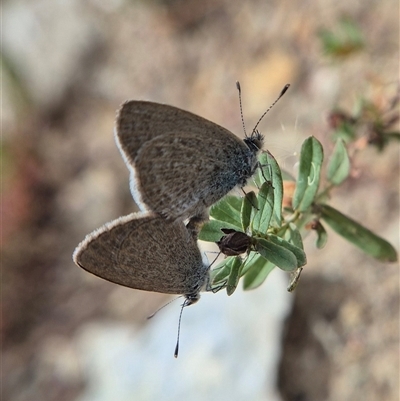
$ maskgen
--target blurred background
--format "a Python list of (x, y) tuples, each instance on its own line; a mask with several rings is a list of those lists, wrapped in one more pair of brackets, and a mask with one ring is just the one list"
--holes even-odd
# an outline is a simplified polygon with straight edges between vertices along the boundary
[[(224, 292), (203, 295), (199, 303), (184, 310), (179, 359), (173, 359), (180, 300), (171, 304), (147, 322), (146, 317), (171, 298), (163, 295), (130, 290), (92, 276), (73, 265), (71, 253), (85, 235), (112, 219), (137, 210), (129, 191), (127, 170), (113, 140), (113, 126), (116, 109), (126, 99), (144, 99), (173, 105), (203, 116), (243, 136), (235, 80), (241, 81), (245, 122), (249, 131), (287, 82), (292, 86), (260, 125), (266, 145), (284, 169), (294, 174), (302, 141), (309, 135), (317, 136), (328, 155), (333, 147), (327, 117), (336, 106), (352, 112), (358, 99), (366, 98), (382, 108), (398, 90), (399, 52), (399, 4), (396, 0), (336, 1), (247, 1), (207, 0), (111, 1), (5, 0), (2, 6), (2, 257), (2, 399), (18, 401), (173, 400), (181, 399), (200, 400), (399, 400), (399, 265), (378, 263), (330, 231), (327, 247), (317, 251), (311, 234), (305, 243), (308, 262), (295, 294), (286, 292), (288, 277), (276, 270), (260, 288), (249, 292), (237, 291), (229, 299)], [(352, 178), (334, 193), (331, 204), (399, 247), (399, 147), (391, 145), (383, 154), (370, 147), (356, 155)], [(330, 47), (330, 32), (340, 44)]]

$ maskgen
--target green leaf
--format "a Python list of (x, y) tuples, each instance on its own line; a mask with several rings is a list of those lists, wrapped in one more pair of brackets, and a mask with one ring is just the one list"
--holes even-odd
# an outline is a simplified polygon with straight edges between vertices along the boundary
[(243, 278), (243, 290), (250, 290), (259, 287), (265, 280), (271, 271), (275, 268), (274, 264), (266, 260), (258, 254), (254, 253), (254, 257), (250, 259), (250, 257), (246, 261), (242, 271), (247, 270)]
[(328, 164), (327, 173), (327, 177), (329, 181), (336, 185), (340, 184), (348, 177), (350, 170), (350, 162), (347, 151), (346, 147), (343, 140), (339, 139), (336, 144)]
[(307, 210), (313, 202), (319, 186), (321, 165), (323, 160), (323, 148), (317, 139), (313, 137), (309, 137), (304, 142), (301, 150), (299, 172), (296, 185), (296, 189), (293, 198), (293, 208), (302, 211)]
[(295, 224), (291, 223), (290, 222), (289, 227), (289, 228), (286, 233), (285, 239), (287, 239), (290, 243), (299, 248), (303, 250), (304, 248), (301, 234), (298, 228), (297, 228)]
[(296, 258), (297, 262), (296, 266), (294, 267), (299, 267), (304, 266), (307, 262), (306, 256), (302, 248), (298, 247), (283, 239), (277, 236), (273, 235), (269, 235), (269, 241), (270, 241), (284, 248), (294, 254)]
[(267, 152), (269, 164), (270, 164), (272, 172), (272, 185), (274, 189), (274, 209), (273, 220), (279, 227), (282, 222), (282, 212), (283, 194), (284, 196), (283, 187), (283, 183), (282, 174), (279, 166), (276, 160), (273, 155)]
[(252, 224), (253, 231), (263, 234), (266, 234), (269, 226), (270, 220), (272, 216), (274, 203), (274, 193), (270, 183), (266, 182), (261, 186), (258, 196), (258, 210), (255, 212)]
[(321, 214), (321, 218), (336, 232), (368, 254), (379, 260), (387, 262), (393, 262), (397, 261), (397, 254), (393, 246), (386, 241), (358, 223), (330, 206), (322, 204), (317, 206)]
[(243, 200), (237, 196), (227, 195), (218, 202), (210, 207), (210, 216), (217, 220), (223, 221), (228, 223), (232, 226), (239, 230), (243, 229), (242, 228), (241, 215), (242, 204)]
[(269, 159), (267, 153), (268, 152), (261, 152), (259, 156), (258, 157), (259, 168), (257, 170), (256, 174), (253, 175), (253, 180), (258, 188), (260, 188), (264, 183), (269, 182), (271, 183), (272, 180), (271, 167), (269, 163)]
[(385, 137), (386, 137), (386, 138), (391, 140), (392, 139), (398, 141), (400, 141), (400, 132), (399, 132), (395, 131), (397, 132), (386, 132), (382, 135)]
[(271, 183), (274, 190), (274, 206), (273, 221), (279, 226), (281, 225), (281, 221), (283, 194), (283, 186), (282, 173), (278, 164), (276, 160), (271, 153), (267, 151), (260, 154), (259, 158), (259, 162), (261, 166), (257, 175), (258, 177), (259, 186), (266, 181)]
[(253, 209), (258, 207), (258, 201), (256, 196), (254, 192), (252, 191), (248, 193), (247, 193), (243, 200), (242, 204), (241, 213), (241, 217), (242, 229), (245, 233), (246, 232), (250, 224)]
[(237, 227), (236, 225), (230, 224), (223, 221), (215, 220), (209, 220), (204, 223), (198, 236), (199, 240), (210, 242), (216, 242), (220, 240), (225, 234), (220, 229), (226, 228), (237, 229), (241, 230), (241, 227)]
[(314, 229), (316, 230), (317, 236), (316, 247), (319, 249), (321, 249), (326, 245), (328, 237), (327, 233), (325, 229), (322, 224), (318, 221)]
[(291, 271), (297, 268), (298, 264), (297, 259), (294, 253), (283, 246), (267, 240), (262, 238), (256, 238), (255, 246), (255, 250), (259, 252), (261, 256), (283, 270), (287, 271)]
[(393, 140), (399, 141), (400, 139), (400, 133), (398, 132), (392, 132), (375, 131), (375, 132), (370, 134), (369, 139), (369, 144), (376, 147), (379, 151), (383, 151), (390, 143)]
[(226, 287), (226, 289), (228, 296), (232, 295), (235, 290), (237, 287), (239, 281), (241, 268), (243, 267), (243, 263), (242, 259), (238, 256), (234, 256), (236, 257), (233, 257), (233, 263), (232, 261), (231, 271), (229, 275)]

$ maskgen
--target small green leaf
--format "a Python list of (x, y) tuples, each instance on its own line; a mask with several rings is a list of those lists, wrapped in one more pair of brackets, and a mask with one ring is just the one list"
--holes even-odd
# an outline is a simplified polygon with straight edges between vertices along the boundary
[(294, 223), (290, 223), (287, 232), (288, 237), (285, 236), (285, 240), (286, 238), (290, 243), (299, 248), (303, 250), (304, 248), (301, 234), (299, 230)]
[(378, 151), (383, 151), (390, 143), (390, 142), (394, 140), (399, 141), (400, 139), (400, 133), (398, 132), (387, 132), (376, 130), (376, 131), (370, 134), (369, 136), (369, 140), (368, 141), (370, 145), (375, 146), (377, 147)]
[(326, 245), (328, 237), (327, 233), (325, 229), (322, 224), (318, 221), (315, 228), (317, 235), (316, 247), (319, 249), (321, 249)]
[(274, 189), (274, 206), (273, 221), (279, 226), (281, 225), (281, 221), (283, 194), (283, 186), (282, 173), (276, 160), (271, 153), (267, 151), (262, 153), (259, 157), (259, 162), (262, 167), (259, 170), (258, 175), (260, 184), (269, 181)]
[(241, 213), (241, 217), (242, 229), (245, 233), (246, 232), (250, 224), (253, 209), (258, 207), (258, 203), (257, 198), (254, 192), (252, 191), (248, 193), (247, 193), (243, 200), (242, 204)]
[(269, 241), (270, 241), (284, 248), (294, 254), (297, 260), (297, 262), (296, 267), (300, 267), (305, 265), (307, 262), (306, 256), (302, 248), (298, 247), (283, 239), (277, 236), (273, 235), (269, 235)]
[(350, 170), (350, 162), (347, 151), (346, 147), (343, 140), (339, 139), (336, 144), (328, 164), (327, 173), (327, 177), (329, 181), (336, 185), (340, 184), (348, 177)]
[(297, 268), (298, 264), (297, 259), (293, 252), (289, 250), (285, 247), (269, 241), (265, 239), (261, 238), (256, 238), (255, 247), (256, 251), (260, 252), (260, 255), (275, 265), (283, 270), (287, 271), (291, 271)]
[(255, 212), (252, 224), (253, 231), (263, 234), (267, 232), (273, 211), (274, 201), (273, 195), (274, 196), (273, 188), (271, 187), (270, 183), (266, 182), (261, 186), (258, 196), (258, 210)]
[(246, 260), (245, 265), (242, 271), (247, 270), (243, 278), (243, 290), (250, 290), (259, 287), (265, 280), (271, 271), (275, 268), (274, 264), (266, 260), (258, 254), (254, 254), (254, 257), (250, 259), (250, 257)]
[(265, 152), (261, 152), (258, 158), (259, 167), (253, 177), (253, 180), (258, 188), (260, 188), (264, 183), (268, 182), (272, 183), (272, 178), (271, 167), (269, 163), (269, 159), (267, 153)]
[(278, 228), (282, 222), (282, 212), (283, 194), (284, 196), (283, 187), (283, 183), (282, 174), (279, 166), (276, 160), (273, 155), (267, 152), (269, 162), (271, 167), (272, 173), (272, 185), (274, 189), (274, 208), (273, 221), (277, 224)]
[(240, 231), (242, 227), (241, 219), (242, 199), (238, 197), (230, 195), (227, 195), (218, 202), (210, 207), (210, 216), (217, 220), (223, 221), (228, 223), (235, 227)]
[(241, 227), (237, 227), (236, 225), (230, 224), (223, 221), (215, 220), (209, 220), (204, 223), (198, 236), (199, 240), (210, 242), (216, 242), (220, 240), (225, 234), (220, 229), (226, 228), (237, 229), (241, 230)]
[(238, 256), (234, 256), (232, 264), (231, 271), (229, 275), (226, 287), (226, 289), (228, 296), (232, 295), (235, 290), (237, 287), (240, 277), (240, 273), (242, 266), (243, 268), (243, 263), (242, 259)]
[(313, 137), (309, 137), (304, 142), (301, 150), (299, 172), (295, 192), (293, 198), (293, 208), (302, 211), (307, 210), (313, 202), (319, 186), (321, 165), (323, 160), (323, 148), (317, 139)]
[(379, 260), (387, 262), (393, 262), (397, 261), (397, 254), (393, 246), (386, 241), (358, 223), (335, 209), (327, 205), (318, 205), (318, 209), (321, 214), (321, 218), (336, 232), (368, 254)]
[(382, 135), (388, 139), (393, 140), (391, 139), (398, 141), (400, 141), (400, 132), (386, 132)]

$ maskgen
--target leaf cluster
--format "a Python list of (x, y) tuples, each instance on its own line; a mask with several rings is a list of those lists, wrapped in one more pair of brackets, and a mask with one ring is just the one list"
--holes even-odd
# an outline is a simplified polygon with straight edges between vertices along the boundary
[[(381, 261), (392, 262), (397, 260), (397, 254), (392, 245), (349, 217), (327, 204), (328, 194), (333, 187), (341, 184), (348, 178), (350, 171), (350, 161), (344, 140), (339, 138), (326, 166), (326, 187), (321, 189), (321, 175), (324, 159), (323, 147), (315, 137), (309, 137), (304, 142), (301, 149), (299, 171), (297, 181), (283, 181), (281, 171), (274, 157), (268, 152), (262, 153), (259, 158), (259, 168), (253, 179), (259, 191), (250, 191), (243, 197), (228, 195), (210, 208), (210, 220), (204, 224), (199, 234), (199, 240), (217, 242), (222, 252), (228, 255), (212, 272), (212, 285), (216, 288), (226, 288), (228, 295), (232, 295), (243, 277), (243, 288), (247, 290), (255, 288), (262, 284), (276, 266), (292, 275), (288, 288), (290, 292), (296, 287), (304, 266), (307, 262), (303, 246), (303, 237), (312, 229), (316, 234), (316, 247), (323, 248), (327, 241), (327, 233), (323, 225), (329, 225), (334, 231), (366, 253)], [(284, 187), (286, 192), (290, 192), (290, 188), (294, 188), (293, 194), (284, 193)]]

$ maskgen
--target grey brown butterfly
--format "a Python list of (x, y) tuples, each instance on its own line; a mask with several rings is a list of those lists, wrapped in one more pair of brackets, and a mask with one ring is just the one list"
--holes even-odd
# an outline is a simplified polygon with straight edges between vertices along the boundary
[(209, 290), (209, 266), (203, 263), (202, 257), (195, 239), (181, 221), (170, 222), (149, 212), (140, 212), (121, 217), (104, 225), (86, 236), (76, 249), (73, 255), (73, 260), (78, 266), (91, 273), (106, 280), (131, 288), (168, 294), (182, 294), (186, 297), (184, 307), (194, 303), (200, 298), (199, 292), (203, 290)]
[[(118, 146), (131, 174), (130, 187), (133, 197), (142, 210), (151, 210), (167, 219), (172, 220), (203, 216), (207, 208), (220, 199), (236, 186), (243, 187), (257, 169), (257, 155), (263, 145), (263, 137), (256, 129), (258, 122), (251, 135), (242, 140), (226, 129), (212, 122), (191, 113), (169, 105), (132, 100), (124, 103), (118, 111), (115, 130), (115, 138)], [(274, 105), (287, 89), (287, 84)]]

